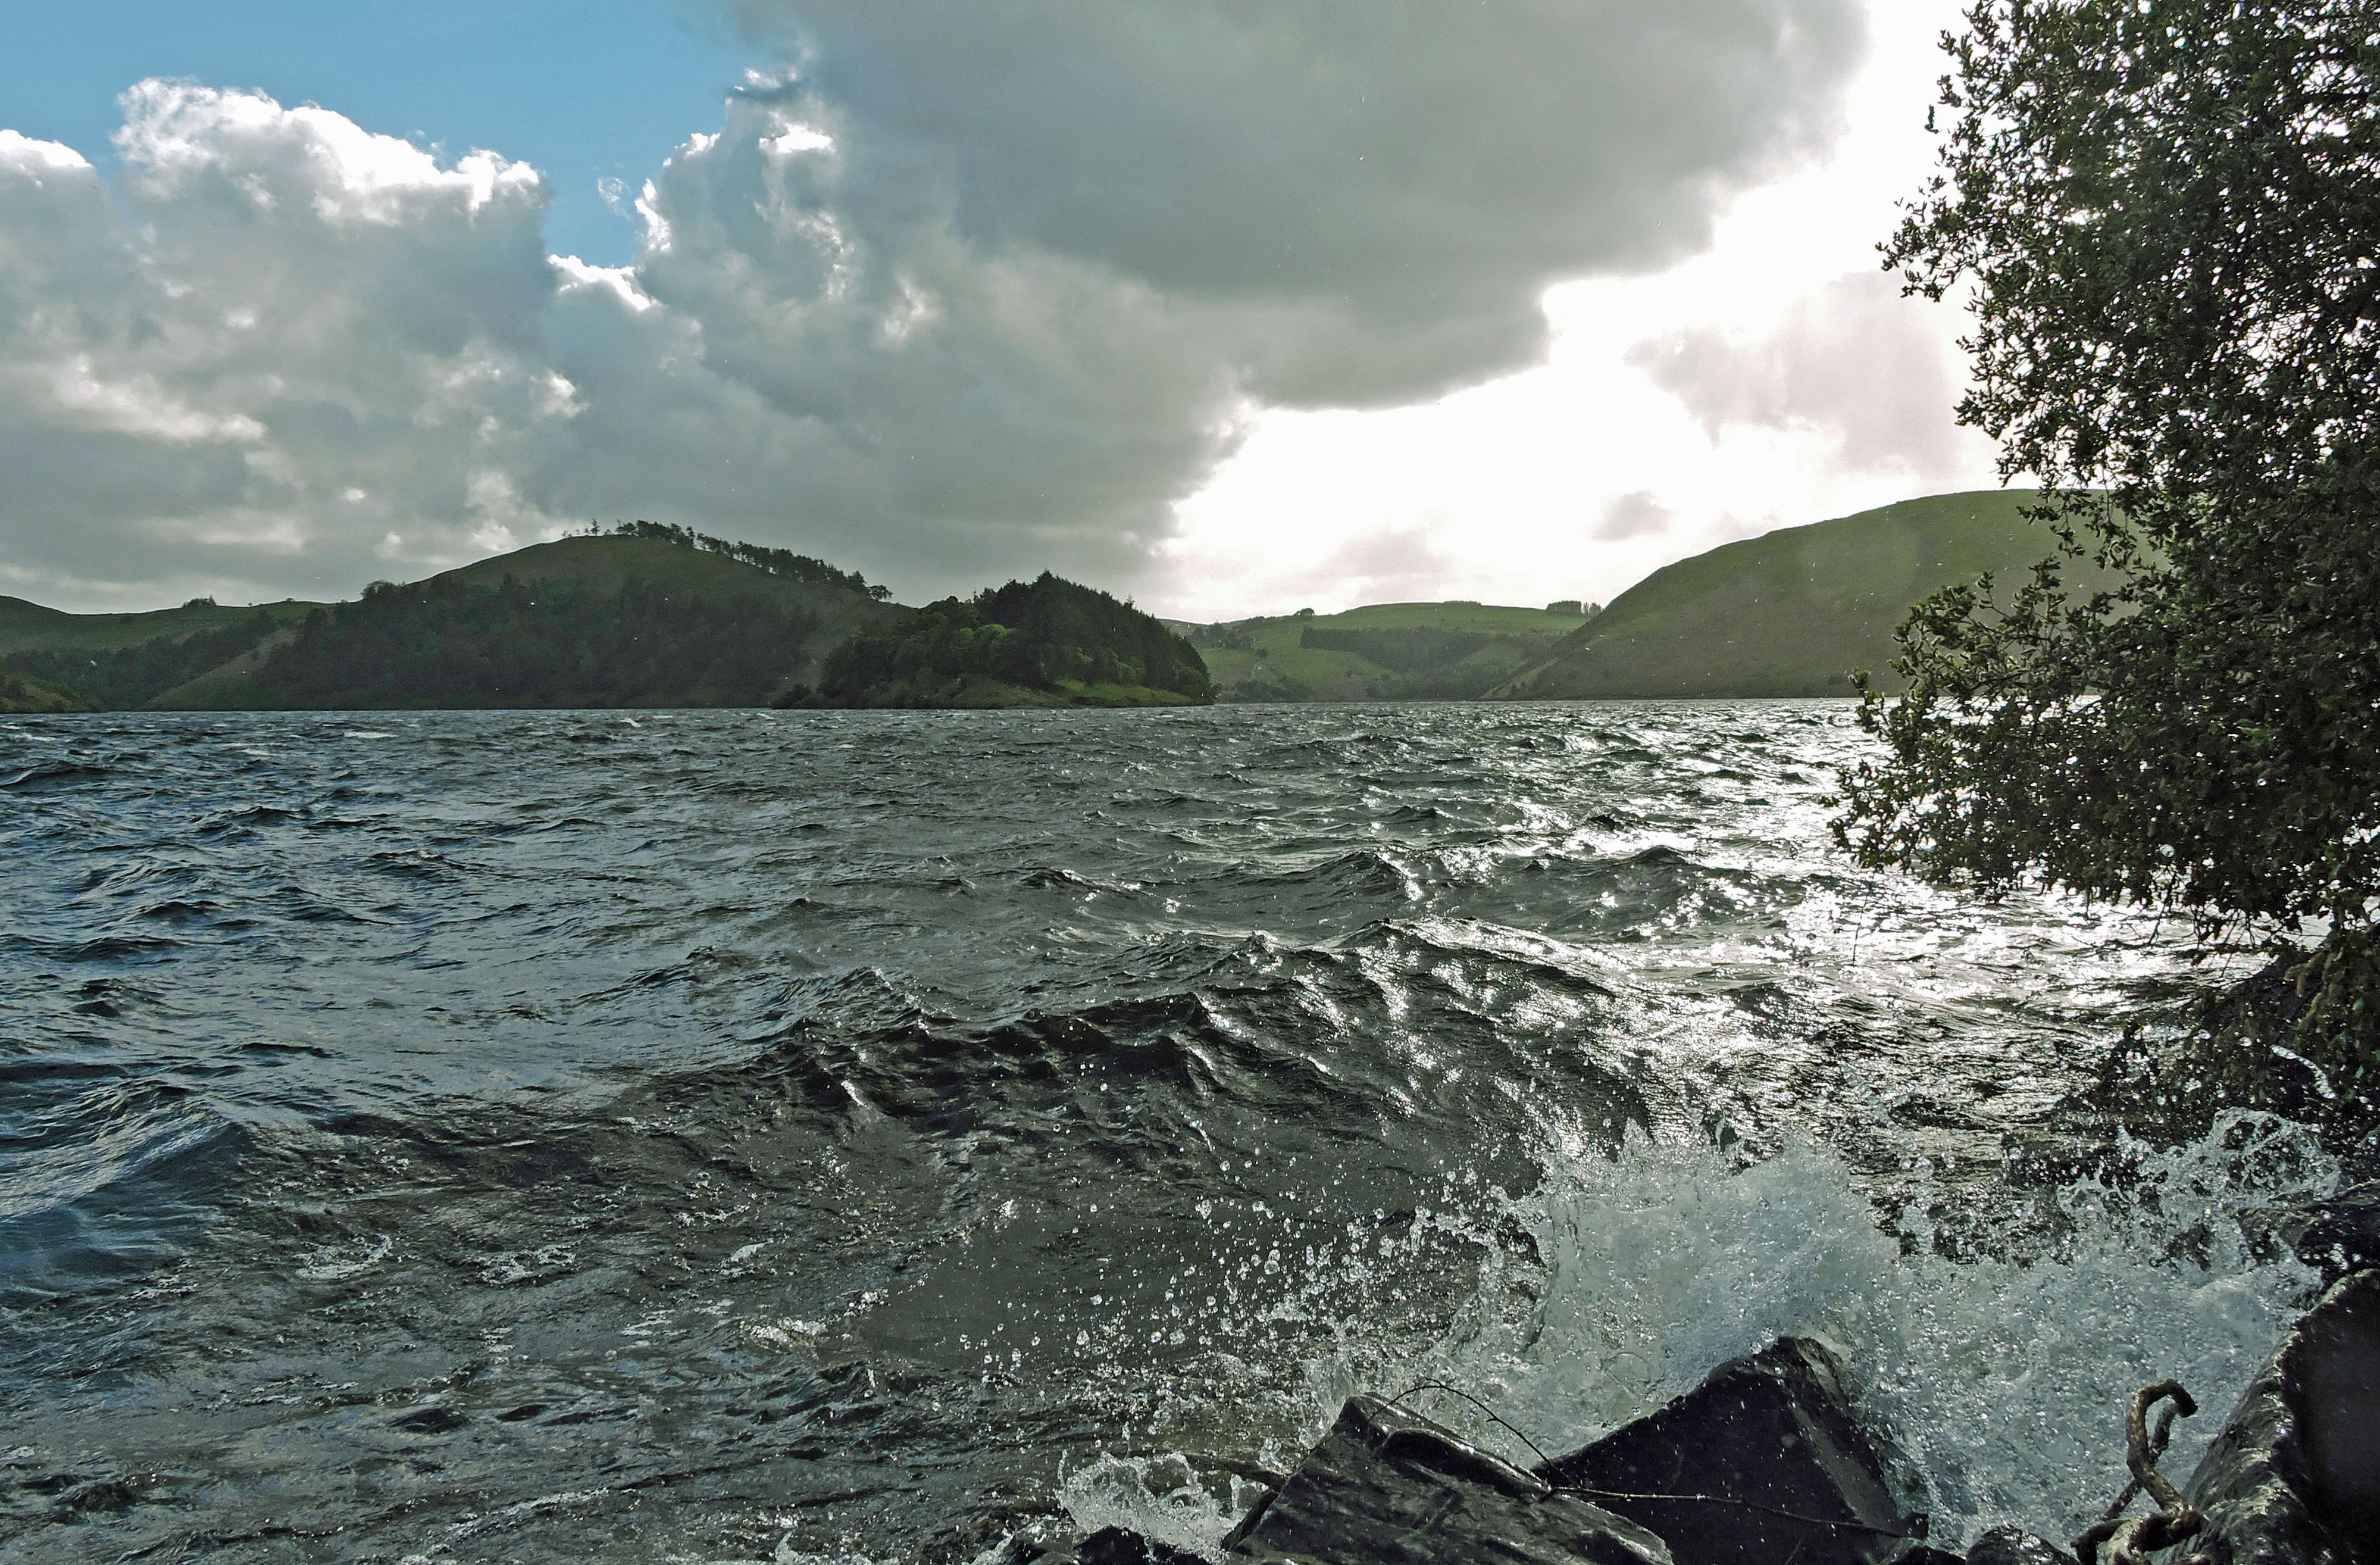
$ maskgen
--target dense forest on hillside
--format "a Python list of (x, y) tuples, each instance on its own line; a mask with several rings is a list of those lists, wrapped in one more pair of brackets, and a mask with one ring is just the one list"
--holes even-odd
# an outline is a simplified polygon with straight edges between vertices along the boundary
[(359, 601), (315, 611), (264, 660), (253, 681), (278, 703), (297, 707), (602, 707), (643, 704), (758, 706), (776, 693), (817, 624), (813, 617), (755, 598), (698, 599), (635, 580), (605, 594), (557, 581), (527, 584), (508, 576), (493, 590), (442, 579), (403, 586), (375, 583)]
[(910, 612), (882, 629), (859, 634), (828, 658), (816, 699), (822, 704), (857, 706), (954, 706), (1039, 704), (1141, 704), (1166, 702), (1203, 703), (1212, 698), (1208, 676), (1196, 650), (1153, 617), (1109, 595), (1045, 573), (1030, 584), (1014, 581), (968, 599), (950, 598)]
[(73, 692), (105, 709), (131, 709), (252, 649), (275, 629), (274, 617), (259, 608), (244, 621), (179, 638), (163, 636), (128, 647), (92, 652), (28, 651), (14, 653), (0, 660), (0, 667)]

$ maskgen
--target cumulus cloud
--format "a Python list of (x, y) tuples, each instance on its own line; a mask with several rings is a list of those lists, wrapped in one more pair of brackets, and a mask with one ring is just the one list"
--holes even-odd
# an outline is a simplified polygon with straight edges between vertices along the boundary
[(1207, 0), (735, 0), (747, 30), (795, 56), (810, 89), (864, 129), (851, 152), (868, 189), (938, 192), (956, 237), (994, 252), (1049, 251), (1144, 284), (1164, 297), (1236, 306), (1248, 388), (1269, 401), (1346, 404), (1408, 400), (1530, 358), (1543, 341), (1537, 294), (1552, 279), (1600, 271), (1657, 269), (1704, 246), (1718, 197), (1812, 151), (1833, 128), (1836, 98), (1863, 46), (1864, 11), (1844, 0), (1515, 0), (1453, 7), (1436, 0), (1305, 0), (1292, 6)]
[(1674, 512), (1648, 490), (1638, 490), (1613, 497), (1607, 503), (1590, 534), (1597, 542), (1617, 543), (1666, 532), (1675, 520)]
[(327, 593), (532, 541), (590, 517), (649, 516), (809, 549), (923, 596), (1050, 565), (1119, 588), (1145, 584), (1181, 498), (1234, 446), (1257, 406), (1371, 406), (1424, 397), (1529, 362), (1545, 345), (1539, 294), (1556, 277), (1658, 267), (1700, 247), (1724, 198), (1820, 145), (1862, 43), (1857, 0), (1515, 0), (1457, 8), (1415, 0), (1320, 0), (1278, 8), (1225, 0), (745, 1), (739, 20), (776, 64), (729, 96), (720, 129), (687, 140), (632, 197), (646, 236), (634, 265), (604, 269), (544, 253), (542, 177), (492, 152), (445, 161), (324, 110), (188, 83), (143, 82), (127, 94), (115, 186), (66, 147), (0, 134), (0, 587), (66, 602), (130, 602), (186, 591)]
[(1833, 442), (1835, 466), (1854, 471), (1897, 470), (1926, 483), (1954, 480), (1975, 468), (1972, 441), (1953, 422), (1965, 371), (1948, 335), (1941, 307), (1901, 297), (1897, 281), (1879, 272), (1844, 275), (1794, 304), (1771, 332), (1744, 337), (1710, 326), (1685, 328), (1636, 345), (1627, 359), (1681, 401), (1716, 444), (1730, 427), (1817, 433)]

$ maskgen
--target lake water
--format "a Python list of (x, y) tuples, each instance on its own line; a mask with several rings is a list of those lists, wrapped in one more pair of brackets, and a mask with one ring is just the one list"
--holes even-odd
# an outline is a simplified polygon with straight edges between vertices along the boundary
[[(1554, 1450), (1643, 1412), (1785, 1329), (1837, 1342), (1929, 1490), (1937, 1538), (2011, 1519), (2066, 1533), (2121, 1486), (2121, 1404), (2141, 1383), (2178, 1374), (2208, 1407), (2167, 1464), (2183, 1473), (2311, 1280), (2241, 1237), (2255, 1210), (2337, 1177), (2296, 1127), (2234, 1117), (2199, 1143), (2133, 1142), (2059, 1104), (2127, 1023), (2155, 1027), (2196, 983), (2170, 930), (2060, 899), (1981, 900), (1851, 867), (1828, 844), (1824, 795), (1864, 740), (1845, 703), (1685, 703), (990, 714), (668, 713), (149, 715), (0, 720), (0, 1559), (975, 1561), (1012, 1536), (1123, 1521), (1199, 1547), (1358, 1390), (1451, 1380)], [(1465, 1403), (1425, 1391), (1413, 1405), (1529, 1460)]]

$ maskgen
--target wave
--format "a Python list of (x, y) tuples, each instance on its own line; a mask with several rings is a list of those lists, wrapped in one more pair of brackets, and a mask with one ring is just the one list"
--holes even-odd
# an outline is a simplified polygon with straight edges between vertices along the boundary
[(218, 1196), (233, 1162), (247, 1144), (246, 1133), (181, 1089), (159, 1082), (90, 1077), (91, 1072), (62, 1067), (30, 1080), (32, 1061), (12, 1061), (13, 1101), (0, 1116), (0, 1302), (14, 1307), (85, 1291), (94, 1284), (145, 1274), (181, 1253)]
[(0, 789), (29, 791), (108, 778), (116, 775), (115, 768), (69, 761), (38, 764), (0, 781)]

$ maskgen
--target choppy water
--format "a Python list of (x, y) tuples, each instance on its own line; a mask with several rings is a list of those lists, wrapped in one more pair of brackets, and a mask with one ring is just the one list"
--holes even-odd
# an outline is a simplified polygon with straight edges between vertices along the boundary
[[(2294, 1127), (2237, 1119), (2195, 1146), (2115, 1144), (2055, 1107), (2116, 1032), (2201, 981), (2155, 927), (2058, 901), (1980, 902), (1849, 867), (1826, 846), (1824, 792), (1860, 740), (1842, 703), (1750, 703), (1050, 714), (438, 714), (96, 717), (0, 722), (0, 1557), (14, 1559), (975, 1560), (1015, 1533), (1123, 1519), (1192, 1545), (1218, 1536), (1257, 1472), (1288, 1462), (1349, 1391), (1451, 1377), (1554, 1449), (1644, 1411), (1784, 1328), (1828, 1334), (1911, 1449), (1943, 1535), (2011, 1518), (2062, 1528), (2120, 1486), (2120, 1400), (2170, 1372), (2220, 1412), (2310, 1280), (2241, 1239), (2256, 1209), (2337, 1176)], [(2014, 1146), (2086, 1151), (2123, 1175), (2076, 1174)], [(1415, 1404), (1512, 1449), (1502, 1432), (1426, 1394)]]

